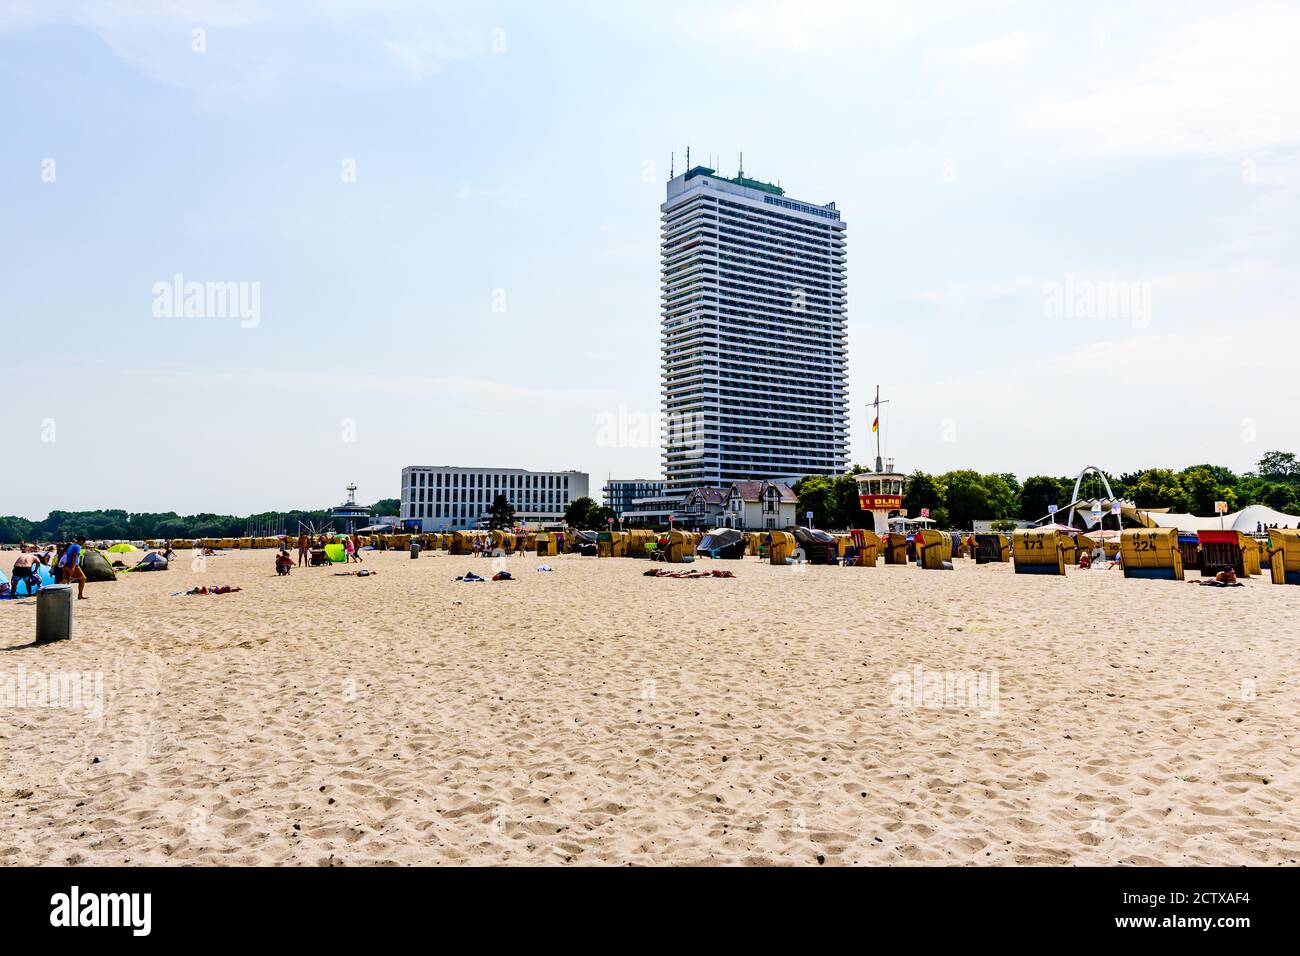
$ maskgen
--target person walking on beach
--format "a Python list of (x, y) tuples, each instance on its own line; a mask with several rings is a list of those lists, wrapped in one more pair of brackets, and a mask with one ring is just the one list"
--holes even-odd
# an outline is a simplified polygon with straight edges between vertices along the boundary
[(352, 553), (357, 563), (363, 563), (363, 559), (361, 555), (361, 542), (359, 536), (354, 533), (351, 537), (352, 549)]
[(309, 558), (310, 544), (308, 536), (305, 531), (300, 531), (297, 541), (298, 559), (298, 566), (308, 566), (310, 562)]
[(78, 586), (78, 600), (86, 599), (84, 590), (87, 579), (80, 565), (80, 561), (86, 540), (84, 536), (78, 536), (74, 542), (69, 544), (63, 554), (60, 564), (63, 569), (62, 582), (69, 584), (76, 582)]
[(355, 546), (352, 537), (345, 537), (344, 541), (345, 559), (345, 563), (350, 563), (353, 559), (355, 555)]

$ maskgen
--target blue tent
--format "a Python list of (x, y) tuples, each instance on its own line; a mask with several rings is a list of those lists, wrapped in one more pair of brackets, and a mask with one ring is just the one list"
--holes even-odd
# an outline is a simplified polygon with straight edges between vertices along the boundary
[[(40, 587), (51, 585), (55, 582), (52, 573), (44, 564), (37, 566), (35, 575)], [(34, 592), (30, 578), (19, 581), (14, 593), (8, 596), (15, 598), (31, 596)]]

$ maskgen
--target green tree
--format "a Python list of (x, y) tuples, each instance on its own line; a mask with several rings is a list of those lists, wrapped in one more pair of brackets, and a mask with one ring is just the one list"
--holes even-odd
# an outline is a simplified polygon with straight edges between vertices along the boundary
[(385, 498), (378, 501), (370, 506), (370, 511), (373, 516), (391, 516), (400, 514), (400, 500), (396, 498)]
[(1229, 485), (1220, 482), (1216, 473), (1220, 471), (1207, 466), (1197, 466), (1183, 470), (1179, 478), (1191, 513), (1201, 515), (1213, 515), (1215, 511), (1215, 503), (1221, 499), (1227, 503), (1229, 511), (1236, 510), (1237, 493), (1235, 489)]
[(833, 478), (829, 504), (832, 517), (829, 526), (839, 529), (864, 528), (872, 527), (872, 518), (860, 508), (858, 484), (852, 475), (840, 475)]
[(612, 520), (617, 523), (618, 517), (613, 509), (603, 504), (592, 508), (587, 514), (585, 530), (602, 530), (607, 528)]
[(514, 527), (516, 520), (516, 512), (507, 497), (502, 494), (498, 494), (494, 498), (489, 510), (488, 519), (488, 529), (493, 530), (506, 530)]
[[(1065, 509), (1072, 501), (1075, 477), (1062, 476), (1057, 479), (1059, 492), (1055, 500), (1059, 509)], [(1120, 479), (1113, 479), (1112, 484), (1112, 490), (1121, 497), (1126, 497), (1119, 484), (1115, 483)], [(1082, 488), (1079, 494), (1084, 494)]]
[(597, 506), (595, 501), (587, 496), (582, 496), (573, 500), (566, 506), (564, 514), (565, 523), (569, 527), (585, 530), (589, 529), (589, 515)]
[(1295, 453), (1290, 452), (1272, 451), (1264, 453), (1258, 464), (1258, 472), (1262, 477), (1278, 479), (1300, 479), (1300, 464)]
[(1263, 487), (1261, 497), (1252, 500), (1265, 504), (1274, 509), (1289, 514), (1300, 514), (1300, 490), (1292, 486), (1281, 483), (1271, 483)]
[(1186, 493), (1176, 474), (1170, 469), (1154, 468), (1143, 471), (1132, 476), (1125, 476), (1125, 492), (1139, 508), (1167, 508), (1174, 512), (1187, 512), (1189, 508)]
[(793, 489), (798, 499), (796, 514), (796, 523), (801, 523), (807, 520), (805, 516), (807, 512), (812, 512), (814, 525), (821, 527), (832, 526), (835, 506), (833, 498), (833, 478), (821, 475), (808, 475), (796, 482)]
[(996, 514), (993, 497), (983, 476), (972, 470), (959, 470), (944, 474), (940, 479), (944, 488), (944, 504), (947, 515), (947, 525), (961, 529), (969, 528), (974, 520), (996, 518), (1009, 516)]
[(904, 484), (902, 504), (908, 515), (914, 517), (918, 516), (923, 508), (928, 508), (932, 514), (943, 506), (942, 489), (936, 478), (924, 472), (917, 470), (909, 475)]
[(34, 524), (27, 519), (17, 516), (5, 516), (0, 518), (0, 543), (20, 543), (32, 540)]
[(1014, 475), (1005, 473), (982, 475), (989, 497), (990, 511), (989, 518), (1008, 520), (1017, 517), (1019, 510), (1021, 488)]
[(1062, 500), (1059, 480), (1048, 476), (1036, 475), (1026, 479), (1021, 490), (1019, 506), (1019, 517), (1026, 521), (1035, 521), (1047, 515), (1049, 505), (1060, 505), (1069, 503)]

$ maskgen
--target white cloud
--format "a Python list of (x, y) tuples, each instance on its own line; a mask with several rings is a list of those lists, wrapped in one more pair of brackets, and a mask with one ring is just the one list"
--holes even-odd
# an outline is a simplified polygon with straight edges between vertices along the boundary
[(888, 49), (901, 45), (945, 24), (977, 17), (1010, 5), (999, 0), (939, 0), (897, 3), (889, 0), (752, 0), (719, 8), (692, 7), (678, 17), (678, 27), (707, 41), (731, 40), (741, 52), (778, 50), (817, 53), (858, 49)]
[(271, 14), (259, 0), (104, 0), (31, 0), (0, 6), (0, 34), (50, 25), (70, 25), (88, 28), (107, 38), (148, 29), (162, 29), (178, 25), (217, 27), (243, 27), (269, 18)]
[(948, 284), (939, 288), (911, 294), (908, 298), (914, 301), (945, 305), (957, 305), (989, 300), (1030, 295), (1041, 296), (1046, 279), (1037, 277), (1018, 277), (1005, 279), (981, 280)]
[[(258, 94), (289, 77), (309, 78), (311, 82), (353, 86), (389, 82), (399, 77), (415, 84), (446, 69), (449, 65), (485, 53), (488, 39), (487, 28), (466, 25), (474, 16), (450, 12), (445, 4), (395, 0), (281, 0), (273, 3), (253, 0), (53, 0), (48, 3), (19, 3), (0, 10), (0, 34), (58, 26), (83, 28), (96, 34), (126, 65), (158, 82), (210, 92)], [(346, 55), (322, 57), (322, 37), (340, 38)], [(203, 29), (206, 48), (200, 56), (192, 48), (194, 30)]]
[(401, 68), (412, 82), (419, 82), (427, 77), (441, 72), (452, 62), (469, 59), (486, 51), (486, 36), (462, 31), (449, 39), (435, 36), (412, 40), (402, 40), (390, 39), (382, 41), (382, 46)]
[(1192, 20), (1185, 18), (1173, 23), (1150, 22), (1131, 33), (1108, 31), (1102, 51), (1089, 49), (1084, 70), (1073, 72), (1056, 68), (1044, 80), (1041, 93), (1014, 109), (1013, 126), (1026, 136), (1054, 139), (1075, 153), (1110, 155), (1243, 154), (1300, 141), (1300, 57), (1295, 56), (1296, 37), (1300, 35), (1300, 7), (1266, 3)]
[(391, 375), (348, 371), (308, 371), (254, 367), (224, 369), (175, 364), (114, 369), (114, 376), (136, 380), (142, 385), (156, 385), (163, 381), (173, 382), (177, 387), (244, 388), (303, 394), (327, 381), (332, 394), (385, 395), (403, 398), (444, 398), (462, 408), (489, 408), (533, 411), (589, 403), (610, 404), (615, 399), (610, 393), (591, 389), (557, 387), (540, 388), (468, 376)]
[(1030, 64), (1039, 52), (1050, 45), (1050, 39), (1044, 34), (1023, 30), (1019, 30), (999, 36), (965, 45), (931, 47), (926, 56), (931, 64), (958, 69), (977, 68), (987, 70), (1010, 69), (1022, 69)]
[(1300, 352), (1300, 332), (1271, 323), (1226, 322), (1221, 329), (1198, 334), (1148, 334), (1091, 342), (1066, 351), (1056, 352), (1044, 361), (1047, 367), (1059, 373), (1100, 375), (1111, 381), (1131, 386), (1138, 382), (1146, 392), (1156, 385), (1197, 391), (1197, 382), (1203, 378), (1221, 381), (1226, 377), (1243, 384), (1242, 398), (1251, 396), (1250, 381), (1262, 383), (1269, 374), (1294, 369), (1294, 356)]

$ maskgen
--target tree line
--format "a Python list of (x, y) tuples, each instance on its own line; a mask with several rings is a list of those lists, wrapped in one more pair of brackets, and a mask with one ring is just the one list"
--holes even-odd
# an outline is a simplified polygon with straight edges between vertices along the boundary
[[(1114, 494), (1143, 508), (1166, 508), (1170, 511), (1212, 516), (1216, 501), (1225, 501), (1230, 512), (1257, 503), (1290, 514), (1300, 514), (1300, 463), (1294, 453), (1277, 451), (1265, 453), (1254, 470), (1238, 475), (1226, 467), (1204, 464), (1181, 469), (1153, 468), (1117, 475), (1105, 473)], [(939, 527), (968, 529), (974, 520), (1035, 521), (1048, 514), (1050, 504), (1064, 508), (1070, 504), (1075, 477), (1033, 475), (1020, 482), (1013, 473), (983, 473), (962, 469), (934, 475), (915, 470), (904, 485), (903, 508), (914, 518), (926, 507)], [(843, 528), (867, 526), (870, 517), (859, 508), (856, 483), (850, 475), (838, 476), (807, 476), (793, 487), (799, 498), (798, 515), (802, 523), (806, 512), (812, 511), (818, 527)], [(1098, 475), (1085, 475), (1078, 494), (1080, 498), (1105, 498), (1105, 489)], [(854, 471), (867, 471), (856, 465)]]
[[(1250, 504), (1261, 504), (1289, 514), (1300, 514), (1300, 461), (1294, 453), (1275, 451), (1264, 454), (1255, 469), (1239, 475), (1224, 467), (1204, 463), (1179, 470), (1157, 468), (1106, 476), (1116, 496), (1133, 501), (1140, 507), (1212, 515), (1216, 501), (1226, 501), (1230, 512)], [(934, 475), (917, 470), (907, 477), (902, 506), (913, 517), (926, 507), (939, 527), (969, 528), (974, 520), (1034, 521), (1048, 514), (1048, 505), (1069, 506), (1074, 477), (1034, 475), (1020, 482), (1015, 475), (962, 469)], [(118, 509), (79, 512), (53, 511), (40, 522), (14, 516), (0, 517), (0, 543), (65, 540), (81, 533), (89, 538), (130, 540), (242, 536), (251, 525), (277, 523), (289, 532), (297, 532), (299, 522), (321, 526), (329, 522), (330, 510), (297, 510), (240, 516), (210, 514), (132, 513)], [(800, 523), (808, 510), (819, 527), (845, 528), (866, 526), (870, 518), (858, 506), (857, 484), (851, 476), (807, 476), (795, 484)], [(566, 522), (573, 527), (603, 529), (614, 512), (584, 496), (566, 507)], [(1078, 494), (1084, 498), (1105, 497), (1101, 480), (1091, 473), (1085, 477)], [(509, 502), (494, 502), (494, 525), (508, 528), (515, 520)], [(391, 498), (378, 501), (370, 509), (372, 516), (399, 514), (400, 502)], [(854, 472), (870, 470), (855, 466)]]

